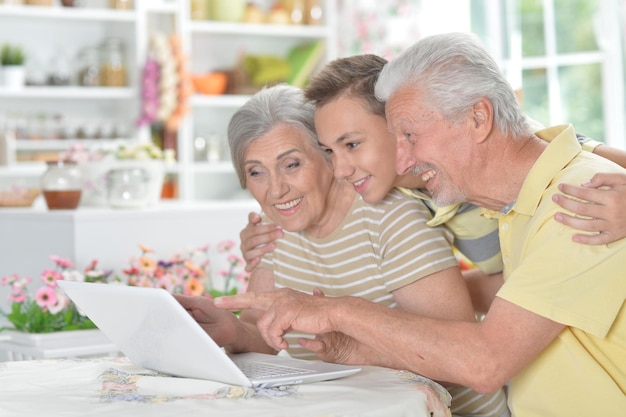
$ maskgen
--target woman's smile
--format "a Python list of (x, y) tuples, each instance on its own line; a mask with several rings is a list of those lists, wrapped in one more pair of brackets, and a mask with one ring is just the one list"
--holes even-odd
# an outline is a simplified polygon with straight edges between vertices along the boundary
[[(303, 197), (301, 197), (282, 203), (273, 204), (275, 205), (273, 206), (281, 212), (286, 212), (290, 213), (294, 212), (296, 207), (303, 201)], [(284, 213), (282, 214), (286, 214), (288, 213)]]

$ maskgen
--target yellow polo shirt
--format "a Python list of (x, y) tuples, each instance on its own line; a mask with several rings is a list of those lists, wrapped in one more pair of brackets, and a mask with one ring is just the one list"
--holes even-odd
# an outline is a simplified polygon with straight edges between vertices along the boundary
[(620, 167), (605, 159), (581, 150), (572, 127), (566, 125), (553, 127), (538, 132), (538, 136), (552, 141), (534, 165), (524, 183), (517, 199), (508, 212), (498, 214), (501, 249), (503, 258), (505, 283), (497, 295), (523, 308), (567, 326), (559, 336), (521, 372), (511, 380), (509, 395), (509, 406), (515, 417), (578, 416), (623, 416), (626, 411), (626, 308), (624, 304), (626, 296), (626, 239), (602, 246), (581, 245), (572, 241), (573, 230), (555, 221), (554, 213), (564, 210), (550, 200), (557, 191), (557, 184), (564, 182), (574, 184), (582, 183), (598, 172), (626, 172)]

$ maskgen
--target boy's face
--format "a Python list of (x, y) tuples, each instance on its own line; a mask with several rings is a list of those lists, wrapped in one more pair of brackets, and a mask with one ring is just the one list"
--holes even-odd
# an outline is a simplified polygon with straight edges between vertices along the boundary
[(357, 192), (369, 203), (375, 204), (381, 201), (396, 184), (397, 176), (395, 169), (396, 147), (396, 140), (393, 134), (387, 130), (387, 124), (384, 117), (374, 114), (368, 109), (365, 102), (354, 97), (342, 95), (333, 101), (316, 108), (315, 115), (315, 125), (321, 147), (326, 152), (330, 154), (333, 165), (335, 177), (346, 180), (352, 184)]

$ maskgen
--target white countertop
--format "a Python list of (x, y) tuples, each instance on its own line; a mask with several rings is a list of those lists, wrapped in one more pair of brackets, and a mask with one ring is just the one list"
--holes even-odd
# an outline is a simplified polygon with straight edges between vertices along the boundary
[(173, 200), (162, 200), (158, 205), (137, 209), (127, 209), (104, 207), (79, 207), (74, 210), (50, 210), (43, 204), (38, 203), (30, 207), (11, 208), (7, 207), (0, 208), (0, 218), (10, 217), (15, 218), (26, 218), (33, 220), (40, 218), (48, 218), (52, 216), (58, 219), (63, 218), (95, 219), (107, 217), (126, 218), (142, 217), (146, 216), (153, 217), (172, 215), (176, 216), (182, 213), (199, 213), (222, 212), (226, 210), (238, 210), (245, 209), (259, 211), (259, 204), (254, 199), (243, 199), (239, 200), (229, 200), (198, 202), (189, 202)]

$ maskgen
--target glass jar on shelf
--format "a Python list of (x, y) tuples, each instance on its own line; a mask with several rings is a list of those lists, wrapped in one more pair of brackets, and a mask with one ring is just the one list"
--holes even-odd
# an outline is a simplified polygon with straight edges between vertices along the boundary
[(124, 10), (130, 10), (133, 8), (133, 4), (132, 0), (109, 0), (109, 8), (113, 9)]
[(322, 2), (319, 0), (306, 0), (306, 12), (305, 14), (306, 18), (305, 20), (307, 25), (322, 25), (323, 21), (323, 14)]
[(149, 187), (150, 177), (146, 170), (139, 168), (117, 168), (109, 171), (107, 175), (107, 193), (109, 205), (114, 208), (141, 208), (149, 205)]
[(100, 69), (100, 61), (98, 49), (94, 47), (86, 47), (79, 51), (77, 58), (78, 62), (77, 80), (79, 86), (96, 87), (101, 84)]
[(58, 50), (53, 56), (50, 61), (48, 68), (47, 84), (51, 86), (66, 86), (70, 85), (70, 66), (68, 56), (64, 50)]
[(41, 187), (48, 209), (52, 210), (61, 209), (76, 209), (79, 204), (83, 186), (83, 182), (80, 170), (76, 163), (71, 161), (56, 160), (47, 162), (47, 168), (41, 178)]
[(107, 87), (121, 87), (126, 85), (126, 73), (127, 73), (124, 55), (124, 46), (123, 42), (120, 38), (112, 37), (106, 39), (101, 45), (100, 50), (101, 60), (100, 73), (101, 85)]
[(205, 20), (209, 19), (209, 0), (190, 0), (190, 16), (192, 20)]

